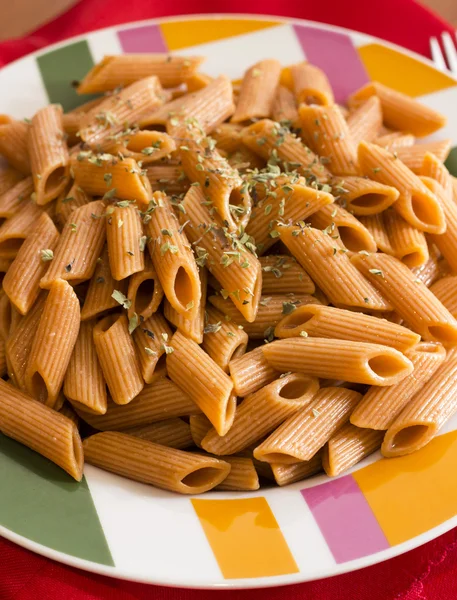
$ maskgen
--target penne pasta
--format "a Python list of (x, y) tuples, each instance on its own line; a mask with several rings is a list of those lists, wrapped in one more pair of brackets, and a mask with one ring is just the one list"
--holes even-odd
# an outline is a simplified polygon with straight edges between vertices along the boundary
[[(30, 395), (44, 404), (53, 408), (58, 400), (60, 390), (63, 384), (65, 375), (78, 335), (80, 324), (80, 311), (79, 302), (73, 289), (66, 281), (59, 279), (51, 285), (31, 347), (25, 372), (25, 387)], [(55, 318), (58, 313), (59, 319)]]
[(243, 127), (242, 125), (233, 123), (223, 123), (211, 133), (211, 138), (216, 141), (216, 148), (220, 151), (229, 155), (239, 150), (242, 145), (241, 134)]
[(86, 410), (99, 414), (105, 414), (107, 409), (107, 401), (106, 384), (98, 358), (94, 341), (94, 331), (96, 324), (95, 320), (81, 322), (77, 339), (66, 371), (63, 390), (65, 397), (69, 399), (71, 403), (75, 402)]
[(139, 167), (137, 162), (131, 158), (123, 158), (115, 157), (109, 154), (95, 154), (90, 151), (82, 151), (72, 157), (71, 168), (76, 184), (80, 187), (90, 196), (103, 196), (109, 198), (114, 196), (121, 200), (136, 201), (140, 207), (148, 207), (152, 190), (147, 176)]
[(349, 212), (336, 204), (324, 206), (309, 217), (309, 221), (314, 228), (326, 231), (331, 235), (339, 236), (338, 241), (348, 250), (355, 252), (363, 251), (376, 252), (377, 248), (375, 240), (367, 228)]
[(63, 406), (62, 406), (58, 412), (72, 421), (75, 425), (77, 429), (79, 429), (80, 421), (80, 419), (73, 408), (69, 402), (64, 402)]
[(9, 336), (11, 326), (11, 322), (12, 306), (10, 302), (8, 297), (2, 289), (0, 289), (0, 338), (6, 341)]
[(359, 393), (349, 389), (334, 387), (328, 387), (318, 391), (311, 402), (291, 416), (254, 450), (254, 457), (265, 462), (283, 464), (291, 464), (301, 461), (309, 461), (332, 436), (349, 418), (350, 414), (361, 398)]
[(420, 175), (433, 179), (442, 187), (447, 197), (451, 200), (453, 199), (453, 184), (451, 176), (445, 165), (436, 156), (429, 152), (425, 154), (421, 170)]
[(137, 208), (131, 204), (116, 203), (118, 205), (110, 207), (109, 216), (105, 219), (106, 227), (106, 236), (110, 268), (113, 278), (118, 281), (126, 278), (144, 269), (144, 253), (146, 244), (146, 240), (143, 236), (143, 228), (140, 216)]
[(0, 380), (0, 431), (5, 435), (23, 444), (49, 459), (63, 469), (71, 476), (79, 482), (82, 478), (83, 464), (84, 460), (81, 440), (76, 426), (72, 420), (28, 396), (2, 380)]
[(451, 142), (448, 138), (447, 140), (443, 140), (417, 144), (409, 147), (399, 148), (395, 151), (398, 157), (410, 170), (417, 174), (420, 174), (424, 161), (425, 155), (430, 152), (438, 158), (442, 162), (444, 162), (448, 156), (452, 146)]
[(430, 286), (430, 290), (449, 311), (452, 314), (454, 318), (457, 318), (457, 296), (456, 292), (457, 288), (457, 276), (452, 275), (441, 278)]
[(278, 231), (281, 240), (300, 264), (329, 299), (334, 304), (346, 307), (360, 307), (373, 310), (390, 310), (391, 306), (368, 281), (358, 274), (345, 253), (331, 236), (313, 228), (300, 226), (296, 228), (288, 227), (279, 227)]
[(166, 343), (173, 334), (165, 318), (161, 314), (157, 313), (140, 322), (133, 332), (133, 336), (136, 347), (142, 375), (145, 383), (152, 383), (160, 370), (160, 364), (164, 362), (166, 350)]
[(34, 183), (36, 201), (38, 205), (44, 205), (55, 199), (66, 187), (69, 177), (69, 155), (62, 120), (62, 106), (51, 104), (37, 112), (33, 118), (30, 127), (28, 137), (28, 151), (30, 159), (30, 167)]
[(292, 77), (293, 87), (297, 103), (302, 104), (328, 106), (334, 104), (334, 95), (330, 84), (326, 75), (321, 69), (306, 62), (302, 62), (292, 66), (290, 69)]
[(237, 396), (244, 397), (257, 391), (272, 382), (280, 376), (280, 372), (272, 368), (263, 354), (262, 347), (258, 347), (240, 357), (236, 357), (230, 361), (229, 366), (230, 376), (234, 386), (234, 391)]
[(255, 240), (258, 251), (263, 253), (279, 240), (274, 227), (279, 223), (284, 223), (307, 219), (318, 211), (328, 206), (333, 209), (333, 197), (328, 193), (307, 186), (305, 178), (297, 178), (296, 182), (286, 177), (276, 181), (275, 186), (270, 189), (265, 185), (265, 191), (257, 205), (253, 210), (250, 221), (246, 228), (246, 232)]
[(387, 255), (378, 253), (366, 256), (354, 255), (351, 261), (359, 270), (391, 303), (394, 309), (409, 325), (415, 332), (420, 334), (425, 340), (442, 342), (445, 346), (457, 343), (457, 322), (448, 311), (420, 280), (416, 279), (414, 275), (408, 268), (395, 258)]
[(288, 315), (283, 317), (274, 330), (275, 336), (279, 338), (310, 337), (347, 340), (355, 342), (366, 342), (390, 347), (403, 352), (416, 345), (420, 342), (420, 336), (407, 328), (377, 317), (372, 316), (328, 306), (323, 306), (316, 303), (299, 307)]
[(97, 355), (111, 396), (115, 403), (122, 405), (128, 404), (140, 393), (144, 386), (144, 382), (141, 373), (139, 361), (132, 338), (129, 332), (129, 324), (126, 314), (110, 314), (97, 323), (93, 330), (93, 336)]
[(429, 248), (429, 260), (421, 266), (411, 269), (416, 279), (421, 280), (428, 288), (441, 277), (446, 276), (450, 271), (449, 267), (444, 259), (439, 260), (439, 252), (436, 246), (430, 243)]
[(3, 223), (0, 227), (0, 258), (14, 259), (23, 243), (33, 230), (37, 221), (45, 211), (31, 200), (27, 200), (21, 207), (21, 210), (17, 212)]
[(152, 191), (161, 191), (166, 194), (170, 195), (175, 194), (179, 195), (186, 192), (190, 184), (181, 166), (169, 165), (154, 165), (146, 167), (146, 175), (150, 183)]
[(191, 247), (168, 198), (160, 192), (155, 192), (153, 196), (153, 211), (148, 214), (149, 218), (145, 228), (149, 240), (148, 247), (152, 260), (153, 265), (168, 301), (175, 311), (190, 318), (194, 317), (199, 310), (201, 297), (201, 288), (198, 269)]
[(364, 142), (359, 144), (358, 153), (360, 168), (364, 174), (381, 183), (395, 187), (401, 193), (394, 205), (395, 210), (411, 225), (422, 231), (438, 234), (443, 233), (445, 229), (445, 220), (443, 210), (439, 202), (433, 194), (418, 177), (404, 165), (401, 161), (388, 151), (374, 144), (368, 144)]
[(128, 310), (128, 315), (130, 319), (136, 314), (140, 320), (146, 320), (157, 311), (163, 298), (164, 294), (163, 288), (156, 272), (152, 265), (151, 259), (148, 253), (144, 254), (144, 267), (143, 271), (133, 274), (129, 280), (127, 296), (131, 303), (131, 305)]
[(204, 206), (205, 198), (200, 188), (191, 186), (182, 203), (185, 212), (180, 214), (181, 223), (187, 224), (184, 231), (194, 247), (197, 255), (197, 265), (206, 266), (222, 286), (224, 292), (233, 302), (245, 319), (250, 322), (254, 321), (260, 298), (262, 283), (261, 265), (255, 255), (250, 252), (253, 246), (247, 238), (248, 246), (244, 245), (236, 236), (227, 232), (217, 223), (213, 220), (206, 206)]
[(91, 278), (96, 268), (96, 262), (100, 255), (105, 241), (105, 224), (104, 219), (105, 205), (102, 200), (84, 205), (73, 212), (71, 216), (71, 222), (67, 221), (55, 248), (54, 255), (45, 274), (40, 281), (40, 286), (45, 289), (49, 289), (53, 284), (60, 279), (70, 282), (75, 285)]
[(385, 125), (394, 129), (409, 132), (418, 137), (424, 137), (443, 127), (446, 123), (446, 118), (435, 110), (423, 104), (401, 92), (395, 90), (378, 82), (370, 82), (351, 95), (348, 100), (349, 106), (355, 106), (373, 96), (377, 96), (380, 100), (383, 117), (383, 121)]
[(156, 76), (164, 87), (175, 87), (192, 77), (204, 59), (196, 56), (184, 57), (166, 54), (136, 54), (107, 55), (88, 72), (77, 88), (78, 94), (86, 94), (101, 93), (114, 90), (118, 88), (128, 86), (144, 78)]
[(202, 131), (190, 124), (183, 130), (179, 134), (184, 143), (179, 148), (179, 154), (184, 172), (189, 180), (203, 189), (210, 205), (218, 214), (221, 220), (225, 222), (230, 230), (236, 231), (239, 226), (246, 227), (251, 211), (251, 199), (247, 189), (237, 171), (231, 167), (227, 160), (215, 149), (213, 139), (202, 137)]
[(27, 314), (35, 302), (40, 291), (40, 281), (45, 274), (59, 239), (59, 233), (49, 216), (44, 212), (37, 221), (35, 227), (22, 245), (3, 280), (3, 289), (16, 309), (23, 315)]
[(56, 220), (59, 226), (63, 227), (74, 211), (80, 207), (89, 203), (92, 199), (77, 185), (73, 183), (70, 188), (63, 191), (57, 199), (55, 207), (56, 216)]
[(377, 96), (372, 96), (364, 102), (351, 111), (347, 119), (347, 123), (351, 138), (356, 145), (362, 141), (372, 142), (377, 138), (381, 129), (383, 117), (380, 100)]
[(434, 374), (446, 358), (446, 352), (440, 344), (426, 342), (422, 342), (404, 352), (405, 356), (411, 361), (414, 367), (414, 371), (400, 382), (388, 388), (371, 387), (364, 396), (359, 404), (351, 415), (351, 423), (357, 427), (374, 429), (383, 431), (388, 429), (401, 411), (413, 397)]
[(183, 419), (175, 418), (148, 425), (130, 428), (124, 432), (129, 435), (158, 444), (172, 448), (180, 449), (184, 449), (193, 445), (193, 440), (190, 427)]
[(395, 253), (387, 232), (384, 219), (384, 213), (378, 213), (359, 217), (359, 219), (373, 237), (379, 250), (387, 254), (392, 255)]
[[(101, 315), (111, 309), (119, 307), (119, 303), (116, 297), (123, 298), (127, 292), (127, 287), (128, 283), (127, 279), (117, 282), (112, 276), (109, 263), (108, 250), (106, 244), (101, 252), (101, 256), (96, 259), (96, 264), (94, 274), (92, 275), (81, 312), (81, 321), (88, 320)], [(114, 291), (118, 293), (113, 296)]]
[(242, 142), (267, 162), (274, 151), (279, 161), (285, 166), (287, 171), (294, 169), (300, 175), (323, 182), (329, 179), (330, 173), (316, 155), (297, 137), (285, 126), (268, 119), (264, 119), (244, 129), (242, 133)]
[(249, 339), (246, 330), (225, 319), (225, 315), (212, 307), (206, 308), (206, 319), (202, 347), (205, 352), (227, 373), (229, 372), (229, 363), (234, 359), (244, 354), (246, 350)]
[(278, 85), (271, 109), (271, 114), (273, 121), (280, 122), (287, 122), (289, 123), (294, 127), (299, 125), (299, 118), (295, 96), (288, 88), (282, 85)]
[(81, 418), (97, 430), (105, 431), (128, 430), (135, 427), (141, 427), (169, 419), (202, 413), (187, 393), (183, 391), (166, 377), (161, 377), (149, 385), (145, 385), (142, 391), (129, 404), (119, 405), (108, 399), (107, 412), (103, 415), (97, 415), (77, 407), (77, 411)]
[(6, 167), (3, 165), (0, 169), (0, 196), (4, 194), (13, 187), (20, 181), (24, 178), (23, 174), (18, 171), (12, 167)]
[[(8, 373), (14, 385), (18, 388), (25, 392), (26, 391), (25, 374), (34, 340), (35, 334), (38, 328), (47, 296), (47, 292), (42, 291), (32, 307), (26, 315), (11, 334), (6, 337), (2, 331), (2, 336), (6, 343), (5, 349), (8, 368)], [(0, 302), (3, 305), (3, 300), (8, 297), (4, 296)], [(6, 324), (2, 322), (2, 330)], [(0, 320), (0, 323), (3, 319), (3, 314)], [(10, 325), (10, 317), (7, 324)]]
[(357, 216), (371, 216), (382, 212), (395, 203), (399, 196), (399, 192), (396, 188), (379, 183), (367, 178), (357, 177), (346, 177), (343, 179), (336, 179), (332, 181), (332, 192), (334, 195), (338, 194), (337, 199), (340, 205), (347, 210)]
[(262, 295), (267, 296), (270, 294), (285, 294), (289, 293), (306, 294), (313, 294), (315, 290), (315, 285), (309, 276), (293, 257), (285, 255), (271, 255), (258, 258), (262, 268)]
[[(270, 344), (266, 344), (262, 349), (265, 357), (272, 367), (282, 372), (294, 371), (329, 379), (334, 379), (378, 386), (390, 386), (404, 379), (413, 371), (413, 365), (403, 354), (391, 347), (365, 342), (320, 338), (306, 338), (300, 337), (276, 341)], [(329, 357), (338, 356), (340, 360), (336, 361)]]
[(205, 322), (205, 313), (207, 294), (207, 272), (205, 268), (200, 268), (199, 271), (201, 294), (199, 308), (192, 318), (187, 313), (183, 314), (178, 313), (170, 304), (166, 298), (164, 302), (164, 315), (167, 320), (185, 335), (200, 345), (203, 340)]
[(243, 122), (255, 118), (260, 118), (269, 117), (272, 112), (272, 107), (279, 82), (281, 69), (281, 64), (276, 60), (269, 59), (258, 62), (248, 69), (245, 73), (242, 81), (239, 95), (234, 114), (230, 120), (235, 123)]
[(2, 123), (0, 126), (0, 154), (4, 156), (12, 167), (24, 175), (30, 175), (31, 169), (28, 146), (28, 142), (30, 126), (26, 122), (13, 120), (9, 123)]
[(199, 414), (195, 415), (191, 415), (189, 418), (189, 424), (192, 438), (193, 442), (197, 447), (201, 448), (201, 442), (208, 432), (212, 429), (212, 425), (208, 418), (203, 414)]
[(228, 456), (230, 457), (224, 457), (224, 462), (227, 462), (231, 468), (227, 477), (214, 489), (226, 491), (251, 491), (259, 489), (260, 485), (258, 476), (252, 458), (246, 457)]
[(220, 76), (198, 91), (183, 96), (165, 104), (156, 110), (144, 116), (139, 121), (140, 129), (155, 128), (166, 125), (169, 134), (173, 136), (177, 128), (181, 128), (187, 119), (195, 120), (206, 134), (210, 133), (230, 117), (235, 109), (233, 101), (233, 91), (231, 81), (225, 76)]
[(329, 170), (335, 175), (358, 175), (358, 171), (356, 146), (351, 138), (348, 126), (340, 110), (337, 105), (325, 106), (319, 106), (315, 105), (309, 106), (302, 104), (299, 109), (299, 113), (302, 130), (302, 135), (310, 148), (321, 157), (325, 157)]
[(420, 388), (412, 399), (399, 414), (386, 432), (381, 449), (383, 455), (389, 457), (399, 456), (408, 454), (419, 449), (428, 443), (455, 412), (457, 408), (457, 355), (455, 349), (452, 349), (431, 378)]
[[(192, 399), (208, 418), (220, 435), (224, 435), (232, 425), (236, 407), (236, 398), (233, 393), (233, 383), (226, 373), (193, 341), (177, 331), (171, 339), (170, 346), (165, 349), (167, 353), (167, 369), (170, 379), (182, 389), (186, 390)], [(189, 387), (189, 382), (193, 383)]]
[(225, 318), (242, 328), (246, 332), (250, 339), (268, 339), (272, 336), (275, 327), (285, 315), (290, 311), (292, 312), (307, 304), (319, 304), (319, 302), (315, 297), (308, 295), (301, 295), (290, 294), (286, 295), (262, 296), (260, 300), (258, 309), (255, 321), (251, 323), (245, 320), (230, 300), (224, 298), (219, 295), (210, 296), (209, 301), (213, 306), (225, 315)]
[(13, 217), (15, 214), (29, 203), (30, 197), (34, 190), (33, 180), (32, 177), (27, 177), (20, 180), (14, 185), (4, 192), (0, 197), (0, 219), (7, 219)]
[(201, 441), (202, 448), (209, 452), (218, 455), (234, 454), (250, 446), (271, 432), (289, 417), (309, 404), (319, 389), (318, 380), (313, 377), (309, 377), (296, 373), (291, 373), (269, 384), (253, 394), (246, 397), (238, 407), (232, 427), (224, 436), (220, 436), (213, 427)]
[(79, 130), (81, 125), (82, 117), (82, 113), (68, 113), (62, 115), (62, 125), (67, 145), (69, 148), (79, 143)]
[[(291, 484), (295, 482), (300, 481), (322, 471), (322, 453), (320, 451), (308, 461), (303, 461), (292, 464), (279, 464), (273, 463), (269, 465), (268, 463), (260, 463), (261, 464), (271, 467), (272, 474), (275, 481), (279, 486), (283, 486)], [(257, 462), (258, 465), (260, 461)]]
[(88, 463), (131, 479), (156, 486), (160, 488), (185, 494), (198, 494), (209, 490), (215, 487), (225, 479), (230, 471), (230, 465), (220, 460), (163, 446), (119, 432), (102, 432), (94, 435), (84, 440), (83, 445), (85, 457)]
[(151, 112), (163, 104), (164, 94), (157, 76), (148, 76), (129, 85), (114, 95), (108, 96), (99, 104), (84, 114), (81, 121), (81, 127), (79, 133), (81, 140), (93, 148), (101, 147), (104, 143), (110, 144), (117, 134), (137, 124), (140, 117), (146, 113)]
[(410, 268), (421, 266), (427, 262), (429, 258), (429, 254), (427, 242), (424, 233), (412, 226), (406, 221), (395, 210), (389, 210), (382, 213), (383, 222), (392, 250), (392, 255), (401, 260), (404, 264)]
[(351, 424), (347, 423), (332, 436), (324, 447), (322, 457), (322, 465), (327, 475), (331, 477), (335, 477), (346, 471), (366, 457), (379, 449), (384, 435), (384, 431), (377, 431), (370, 429), (362, 429)]

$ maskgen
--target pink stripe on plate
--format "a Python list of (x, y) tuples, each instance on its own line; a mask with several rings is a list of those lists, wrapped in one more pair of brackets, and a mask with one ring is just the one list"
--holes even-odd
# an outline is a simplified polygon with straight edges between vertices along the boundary
[(166, 53), (168, 50), (160, 28), (158, 25), (148, 25), (127, 29), (122, 29), (117, 32), (122, 49), (124, 53)]
[(336, 102), (345, 103), (349, 95), (365, 84), (370, 80), (360, 57), (349, 36), (345, 34), (299, 25), (294, 25), (295, 32), (308, 61), (323, 70), (329, 79), (334, 92)]
[(358, 485), (350, 474), (317, 486), (300, 490), (332, 553), (336, 563), (343, 563), (372, 554), (386, 549), (390, 546), (373, 513)]

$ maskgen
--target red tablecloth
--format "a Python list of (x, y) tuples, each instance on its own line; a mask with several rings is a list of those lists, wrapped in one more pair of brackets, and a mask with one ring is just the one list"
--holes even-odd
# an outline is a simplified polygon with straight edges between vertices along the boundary
[[(453, 530), (422, 547), (396, 558), (363, 570), (329, 579), (294, 586), (261, 590), (214, 592), (173, 589), (131, 583), (90, 574), (63, 566), (24, 550), (7, 541), (0, 539), (0, 600), (211, 600), (221, 596), (229, 600), (374, 600), (448, 600), (457, 598), (457, 530)], [(343, 26), (375, 35), (428, 56), (428, 37), (453, 28), (412, 0), (291, 0), (280, 4), (271, 0), (221, 0), (216, 4), (207, 0), (172, 0), (162, 3), (145, 0), (83, 0), (72, 9), (25, 39), (8, 41), (0, 45), (0, 64), (5, 64), (23, 55), (49, 44), (83, 32), (120, 23), (156, 17), (192, 13), (222, 12), (281, 15), (304, 18)]]

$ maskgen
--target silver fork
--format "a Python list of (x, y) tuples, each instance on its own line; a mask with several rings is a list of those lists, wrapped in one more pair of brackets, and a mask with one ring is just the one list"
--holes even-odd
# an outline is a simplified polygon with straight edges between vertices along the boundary
[(433, 62), (437, 68), (443, 71), (450, 71), (453, 75), (457, 76), (457, 32), (455, 32), (453, 38), (448, 32), (444, 32), (441, 36), (441, 40), (444, 51), (441, 48), (438, 38), (434, 37), (430, 37), (430, 48)]

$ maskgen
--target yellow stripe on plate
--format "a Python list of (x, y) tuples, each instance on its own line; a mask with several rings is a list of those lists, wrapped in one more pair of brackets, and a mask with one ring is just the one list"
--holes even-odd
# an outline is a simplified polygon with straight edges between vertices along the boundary
[(254, 498), (221, 500), (192, 499), (192, 503), (224, 577), (228, 579), (263, 577), (297, 573), (299, 570), (267, 501), (263, 496)]
[(375, 44), (368, 44), (357, 49), (371, 79), (379, 82), (411, 96), (415, 97), (439, 91), (456, 85), (455, 81), (443, 73), (407, 55), (390, 48)]
[(457, 431), (434, 438), (427, 446), (415, 453), (402, 457), (380, 460), (352, 474), (370, 506), (378, 522), (391, 545), (396, 545), (411, 539), (443, 523), (457, 514), (457, 479), (454, 474), (457, 462)]
[(206, 43), (253, 32), (282, 24), (278, 21), (264, 21), (244, 19), (223, 19), (188, 20), (164, 23), (160, 25), (161, 31), (169, 50), (176, 50)]

